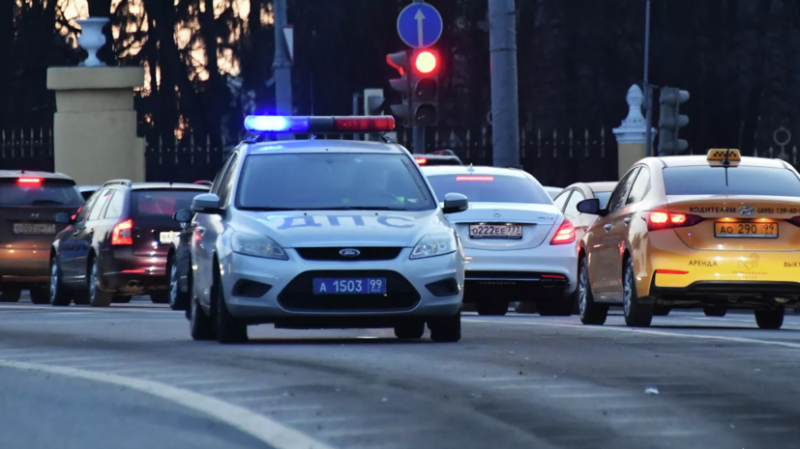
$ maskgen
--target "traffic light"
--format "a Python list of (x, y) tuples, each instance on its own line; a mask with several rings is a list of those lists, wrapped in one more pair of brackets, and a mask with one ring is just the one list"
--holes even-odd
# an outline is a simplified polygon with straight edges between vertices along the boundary
[(688, 148), (688, 142), (679, 138), (679, 131), (689, 123), (689, 117), (679, 114), (681, 104), (687, 101), (690, 97), (689, 92), (672, 87), (661, 87), (660, 94), (659, 140), (658, 151), (660, 155), (673, 155), (680, 154)]
[(409, 62), (409, 51), (403, 51), (395, 53), (388, 54), (386, 58), (387, 63), (398, 71), (400, 77), (391, 79), (389, 81), (391, 89), (398, 93), (401, 99), (400, 103), (390, 105), (391, 112), (398, 120), (403, 122), (407, 126), (411, 124), (412, 118), (412, 109), (411, 100), (412, 102), (410, 75), (411, 69)]
[(387, 63), (398, 71), (400, 77), (389, 80), (391, 89), (400, 94), (401, 102), (390, 106), (392, 114), (407, 125), (414, 126), (432, 126), (438, 124), (438, 108), (439, 86), (440, 60), (439, 54), (436, 50), (429, 48), (404, 51), (387, 55)]
[(438, 52), (430, 48), (426, 48), (412, 51), (413, 69), (411, 79), (411, 85), (413, 88), (412, 97), (413, 124), (420, 126), (435, 126), (438, 122), (438, 108), (439, 86), (440, 60)]

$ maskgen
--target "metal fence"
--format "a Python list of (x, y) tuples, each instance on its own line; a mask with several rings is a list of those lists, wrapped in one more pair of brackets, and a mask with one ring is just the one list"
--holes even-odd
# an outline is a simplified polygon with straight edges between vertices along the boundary
[[(520, 133), (520, 155), (523, 168), (536, 177), (543, 185), (564, 186), (577, 181), (616, 180), (617, 162), (616, 140), (609, 129), (603, 128), (597, 130), (565, 128), (566, 129), (524, 131)], [(164, 181), (187, 182), (203, 179), (213, 179), (230, 147), (215, 144), (207, 137), (197, 137), (189, 135), (180, 140), (147, 140), (145, 146), (146, 176), (148, 181)], [(0, 136), (0, 169), (53, 170), (53, 141), (51, 128), (40, 127), (21, 130), (3, 130)], [(426, 152), (444, 149), (452, 149), (466, 164), (483, 165), (492, 165), (492, 143), (491, 128), (486, 126), (474, 128), (460, 128), (431, 130), (427, 133)], [(406, 129), (396, 131), (397, 141), (407, 148), (411, 149), (411, 131)], [(352, 135), (330, 135), (316, 138), (352, 139)]]

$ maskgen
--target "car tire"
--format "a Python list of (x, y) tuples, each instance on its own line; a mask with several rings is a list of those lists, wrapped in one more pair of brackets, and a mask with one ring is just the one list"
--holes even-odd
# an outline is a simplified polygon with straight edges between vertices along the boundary
[(232, 344), (245, 343), (248, 339), (247, 324), (241, 320), (232, 315), (227, 307), (220, 276), (217, 272), (214, 278), (214, 284), (212, 288), (212, 307), (216, 306), (217, 329), (216, 336), (218, 342), (222, 344)]
[(192, 339), (196, 341), (203, 341), (214, 340), (216, 336), (214, 330), (212, 319), (205, 312), (200, 305), (198, 300), (196, 298), (191, 301), (189, 312), (190, 330)]
[(651, 302), (643, 302), (639, 301), (633, 268), (632, 258), (628, 257), (625, 261), (623, 271), (623, 306), (626, 325), (630, 327), (650, 327), (654, 311), (654, 304)]
[(593, 296), (589, 279), (588, 263), (585, 258), (581, 258), (579, 265), (578, 278), (578, 287), (577, 285), (579, 304), (579, 316), (583, 324), (588, 325), (603, 325), (606, 321), (609, 308), (609, 305), (595, 302)]
[(704, 314), (708, 317), (724, 317), (727, 313), (727, 308), (719, 306), (715, 306), (713, 307), (708, 307), (704, 308)]
[(149, 296), (153, 304), (168, 304), (170, 301), (169, 291), (156, 291), (150, 293)]
[(671, 311), (671, 307), (659, 306), (655, 306), (653, 310), (653, 315), (656, 316), (667, 316), (669, 315)]
[[(169, 275), (168, 293), (169, 295), (169, 305), (172, 310), (186, 310), (189, 304), (189, 293), (181, 292), (180, 288), (179, 277), (177, 266), (177, 258), (173, 253), (168, 260), (167, 271)], [(191, 291), (191, 287), (189, 287), (189, 291)]]
[(537, 303), (536, 301), (526, 301), (522, 302), (518, 302), (515, 306), (515, 312), (518, 313), (529, 314), (533, 314), (538, 312)]
[(69, 306), (71, 301), (69, 293), (64, 287), (61, 281), (61, 269), (57, 258), (53, 257), (50, 262), (51, 280), (50, 278), (49, 301), (52, 306)]
[(454, 315), (450, 316), (433, 318), (428, 321), (428, 327), (430, 331), (430, 337), (432, 341), (445, 343), (448, 342), (458, 342), (461, 338), (461, 314), (459, 312)]
[(93, 258), (91, 265), (89, 278), (87, 287), (89, 300), (89, 304), (93, 307), (108, 307), (112, 302), (115, 294), (102, 291), (99, 287), (99, 268), (97, 258)]
[(509, 302), (505, 301), (479, 300), (476, 304), (476, 308), (479, 315), (486, 316), (503, 316), (507, 314), (509, 306)]
[(785, 311), (784, 307), (778, 307), (780, 308), (765, 310), (756, 310), (754, 311), (756, 322), (759, 328), (764, 329), (776, 330), (781, 328), (784, 320)]
[(50, 300), (50, 292), (48, 286), (40, 286), (38, 287), (33, 287), (29, 289), (32, 304), (49, 304)]
[(21, 296), (21, 289), (3, 289), (0, 293), (0, 302), (18, 302)]
[(421, 320), (414, 320), (410, 321), (407, 321), (394, 327), (395, 336), (400, 339), (419, 339), (423, 337), (425, 329), (425, 322)]

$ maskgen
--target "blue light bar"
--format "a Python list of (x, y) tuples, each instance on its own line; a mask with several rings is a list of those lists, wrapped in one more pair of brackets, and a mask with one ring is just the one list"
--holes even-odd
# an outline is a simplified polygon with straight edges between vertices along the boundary
[(310, 125), (309, 117), (272, 116), (247, 116), (244, 122), (244, 126), (246, 130), (254, 132), (305, 132), (309, 131)]

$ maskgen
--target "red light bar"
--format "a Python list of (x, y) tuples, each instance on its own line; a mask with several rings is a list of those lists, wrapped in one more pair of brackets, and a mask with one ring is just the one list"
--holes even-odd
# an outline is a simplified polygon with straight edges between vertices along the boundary
[(460, 182), (465, 181), (475, 181), (490, 182), (494, 181), (494, 176), (489, 176), (467, 175), (463, 175), (461, 176), (456, 176), (456, 181)]
[(42, 181), (42, 178), (18, 178), (18, 182), (19, 184), (28, 185), (40, 185)]
[(426, 165), (428, 161), (428, 159), (426, 158), (415, 158), (415, 162), (419, 165)]
[(371, 132), (380, 131), (392, 131), (395, 127), (395, 121), (393, 117), (389, 116), (366, 116), (364, 117), (333, 117), (333, 126), (335, 131)]

